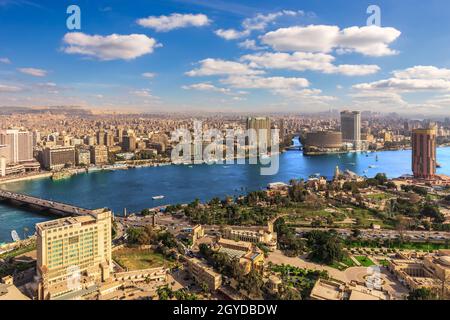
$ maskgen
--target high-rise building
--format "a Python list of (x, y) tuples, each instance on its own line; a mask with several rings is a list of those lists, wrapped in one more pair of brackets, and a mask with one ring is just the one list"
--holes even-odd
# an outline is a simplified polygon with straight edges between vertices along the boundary
[(110, 147), (114, 145), (114, 133), (112, 131), (108, 131), (105, 133), (104, 140), (105, 138), (104, 144), (108, 147)]
[(41, 159), (43, 167), (49, 170), (58, 170), (63, 168), (66, 166), (71, 166), (75, 164), (75, 147), (71, 146), (67, 147), (48, 147), (43, 150)]
[(76, 165), (79, 166), (89, 166), (91, 162), (91, 154), (90, 150), (85, 149), (81, 148), (78, 148), (76, 151)]
[(436, 159), (436, 127), (430, 127), (425, 129), (414, 129), (412, 133), (412, 170), (415, 178), (422, 179), (429, 179), (433, 178), (436, 173), (436, 168), (437, 164)]
[(358, 111), (342, 111), (340, 115), (341, 117), (341, 129), (342, 137), (343, 141), (349, 143), (353, 143), (355, 148), (357, 149), (360, 147), (361, 139), (361, 113)]
[(22, 131), (17, 129), (8, 129), (0, 132), (0, 145), (7, 145), (8, 151), (6, 159), (7, 163), (17, 163), (30, 161), (34, 161), (33, 152), (33, 136), (30, 132), (26, 131)]
[[(246, 122), (246, 126), (247, 130), (255, 130), (256, 132), (258, 142), (258, 146), (264, 150), (266, 150), (271, 147), (272, 143), (271, 138), (271, 121), (269, 117), (249, 117)], [(260, 139), (260, 135), (264, 135), (261, 130), (265, 130), (266, 131), (265, 135), (265, 139), (261, 140)]]
[(134, 135), (124, 135), (123, 138), (123, 143), (122, 141), (124, 151), (129, 152), (134, 152), (136, 149), (136, 139)]
[(41, 135), (39, 131), (35, 130), (32, 132), (33, 138), (33, 147), (36, 147), (41, 140)]
[(91, 163), (95, 165), (102, 165), (108, 163), (108, 149), (106, 146), (102, 145), (98, 145), (98, 146), (90, 146)]
[(36, 224), (37, 244), (37, 275), (39, 279), (38, 299), (47, 299), (62, 298), (66, 295), (95, 287), (99, 283), (110, 278), (110, 273), (112, 269), (111, 246), (111, 224), (112, 216), (111, 211), (104, 209), (98, 209), (87, 215), (64, 218)]
[(105, 133), (103, 129), (100, 129), (96, 134), (96, 139), (97, 145), (104, 145), (105, 143)]

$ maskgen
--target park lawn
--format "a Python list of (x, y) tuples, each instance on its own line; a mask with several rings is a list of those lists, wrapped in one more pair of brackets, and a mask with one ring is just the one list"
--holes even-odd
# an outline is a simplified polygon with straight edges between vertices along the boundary
[(343, 271), (347, 269), (347, 268), (354, 267), (355, 265), (354, 261), (349, 257), (347, 255), (340, 263), (335, 261), (330, 266), (341, 271)]
[(289, 223), (297, 223), (304, 222), (306, 218), (313, 218), (318, 217), (327, 218), (331, 218), (335, 221), (341, 221), (345, 218), (345, 214), (342, 213), (340, 209), (335, 212), (328, 212), (326, 207), (318, 208), (314, 208), (305, 204), (295, 204), (297, 205), (287, 208), (281, 208), (277, 211), (281, 214), (288, 213), (292, 215), (283, 218)]
[(389, 261), (385, 259), (381, 260), (379, 260), (379, 264), (384, 267), (388, 267), (389, 263)]
[(371, 259), (366, 256), (354, 256), (357, 261), (361, 264), (361, 266), (367, 267), (374, 266), (375, 264)]
[(129, 248), (123, 248), (113, 252), (113, 259), (121, 266), (129, 271), (145, 269), (171, 265), (173, 263), (171, 261), (166, 259), (162, 254), (154, 252), (154, 251), (149, 249)]
[(377, 248), (386, 247), (390, 249), (405, 250), (411, 250), (426, 251), (446, 249), (450, 249), (450, 245), (443, 243), (416, 243), (412, 242), (406, 243), (397, 243), (385, 244), (381, 245), (381, 244), (375, 242), (365, 241), (345, 241), (346, 246), (352, 248)]
[(7, 260), (5, 259), (13, 258), (32, 251), (35, 250), (36, 250), (36, 243), (34, 243), (27, 246), (16, 249), (0, 255), (0, 258), (3, 259)]

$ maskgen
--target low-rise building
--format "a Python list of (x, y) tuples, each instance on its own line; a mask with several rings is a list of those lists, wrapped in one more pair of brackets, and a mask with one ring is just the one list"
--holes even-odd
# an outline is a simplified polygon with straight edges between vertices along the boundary
[(422, 288), (434, 289), (440, 291), (445, 290), (444, 294), (448, 294), (450, 291), (450, 254), (449, 250), (441, 250), (436, 254), (429, 254), (419, 257), (401, 255), (396, 259), (389, 261), (388, 268), (397, 278), (411, 290)]
[(212, 291), (216, 290), (221, 286), (222, 282), (222, 275), (214, 270), (202, 261), (196, 258), (187, 258), (187, 264), (189, 273), (193, 276), (196, 282), (201, 285), (204, 284)]
[(221, 238), (217, 242), (213, 247), (213, 249), (226, 254), (231, 258), (235, 258), (239, 260), (239, 264), (240, 264), (245, 274), (249, 273), (252, 270), (256, 270), (261, 271), (263, 267), (264, 263), (264, 255), (262, 251), (257, 247), (253, 244), (249, 242), (239, 241)]
[(59, 170), (67, 166), (72, 166), (76, 163), (75, 160), (75, 147), (71, 146), (65, 147), (61, 146), (59, 147), (48, 147), (43, 150), (41, 159), (42, 161), (42, 166), (48, 170)]
[(228, 227), (224, 228), (223, 237), (227, 239), (236, 240), (253, 243), (254, 244), (260, 243), (265, 245), (268, 249), (272, 251), (276, 249), (277, 245), (277, 240), (276, 233), (267, 230), (261, 229), (258, 230), (242, 229)]

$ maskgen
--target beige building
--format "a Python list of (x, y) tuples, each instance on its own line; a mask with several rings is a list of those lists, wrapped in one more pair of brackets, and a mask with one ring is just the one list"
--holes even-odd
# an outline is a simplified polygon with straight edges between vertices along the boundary
[(98, 209), (87, 215), (73, 217), (69, 217), (36, 224), (37, 240), (37, 274), (40, 280), (38, 292), (39, 299), (48, 299), (61, 298), (65, 295), (73, 295), (84, 290), (90, 290), (99, 283), (108, 280), (112, 269), (111, 246), (111, 224), (112, 216), (110, 211), (106, 209)]
[(48, 147), (43, 150), (42, 155), (42, 166), (49, 170), (59, 170), (67, 166), (73, 166), (75, 163), (75, 149), (72, 145), (68, 147)]
[(100, 165), (107, 164), (108, 162), (108, 148), (104, 145), (98, 145), (96, 146), (91, 146), (90, 150), (91, 156), (91, 163), (95, 165)]
[(346, 284), (339, 282), (331, 280), (326, 280), (320, 279), (316, 281), (316, 282), (310, 294), (310, 300), (354, 300), (358, 301), (369, 300), (391, 300), (391, 296), (387, 292), (366, 287), (366, 286), (353, 282)]
[(76, 150), (76, 165), (79, 166), (83, 166), (81, 165), (88, 166), (89, 166), (91, 162), (91, 154), (90, 150), (80, 148)]
[(218, 240), (213, 249), (226, 254), (233, 259), (235, 258), (239, 260), (239, 263), (243, 270), (245, 274), (249, 273), (252, 270), (262, 270), (264, 263), (264, 255), (262, 251), (252, 243), (248, 242), (231, 240), (222, 238)]
[(412, 290), (420, 288), (425, 288), (434, 289), (443, 294), (449, 294), (450, 290), (450, 250), (441, 250), (436, 254), (428, 254), (422, 257), (417, 257), (402, 255), (398, 258), (390, 261), (388, 267), (389, 269), (398, 279)]
[(253, 243), (261, 243), (268, 247), (268, 249), (272, 251), (276, 249), (277, 245), (277, 240), (276, 233), (272, 232), (262, 229), (258, 230), (242, 229), (236, 229), (229, 227), (224, 229), (223, 237), (227, 239), (231, 239), (236, 240)]
[(193, 227), (192, 230), (190, 237), (191, 237), (192, 245), (195, 245), (197, 241), (198, 240), (204, 237), (204, 230), (202, 226), (201, 225), (197, 225)]
[(0, 145), (3, 145), (7, 147), (7, 151), (5, 153), (7, 164), (12, 163), (19, 163), (29, 161), (34, 161), (33, 152), (33, 136), (31, 132), (15, 129), (10, 129), (6, 130), (0, 131)]
[(185, 261), (187, 261), (188, 270), (198, 284), (206, 284), (211, 291), (215, 291), (221, 286), (222, 282), (222, 275), (216, 272), (210, 267), (200, 260), (196, 258), (189, 258)]

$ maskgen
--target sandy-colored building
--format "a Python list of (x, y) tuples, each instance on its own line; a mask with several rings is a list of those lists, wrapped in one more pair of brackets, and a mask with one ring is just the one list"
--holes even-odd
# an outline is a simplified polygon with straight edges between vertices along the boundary
[(276, 249), (277, 245), (277, 240), (276, 233), (267, 230), (261, 229), (257, 230), (245, 229), (240, 229), (228, 227), (224, 228), (223, 237), (227, 239), (236, 240), (253, 243), (261, 243), (268, 247), (272, 251)]
[(450, 292), (450, 250), (441, 250), (436, 254), (428, 254), (422, 257), (409, 257), (404, 255), (389, 262), (388, 268), (398, 279), (412, 290), (420, 288), (424, 288), (435, 289), (439, 291), (446, 290), (446, 293)]
[(191, 237), (192, 244), (195, 245), (197, 241), (205, 236), (204, 229), (201, 225), (197, 225), (193, 227), (190, 235)]
[(264, 254), (260, 249), (250, 242), (238, 241), (223, 238), (218, 240), (216, 244), (213, 248), (214, 249), (227, 254), (230, 258), (239, 260), (239, 263), (243, 269), (245, 274), (249, 273), (252, 270), (262, 270), (264, 263)]
[(315, 300), (355, 300), (359, 301), (364, 300), (390, 300), (391, 296), (387, 292), (366, 287), (366, 286), (354, 282), (347, 284), (331, 280), (327, 280), (319, 279), (315, 284), (310, 294), (310, 299)]
[(196, 258), (189, 258), (185, 261), (187, 261), (188, 270), (198, 284), (206, 284), (211, 291), (215, 291), (221, 286), (222, 282), (222, 275), (214, 270), (206, 264), (200, 260)]
[(73, 217), (69, 217), (36, 224), (37, 240), (37, 273), (39, 280), (38, 299), (51, 299), (64, 296), (68, 294), (73, 295), (84, 290), (90, 290), (100, 283), (109, 279), (112, 268), (111, 247), (111, 222), (112, 218), (111, 211), (104, 209), (98, 209), (87, 215)]
[(99, 145), (90, 147), (91, 163), (95, 165), (103, 165), (108, 163), (108, 150), (107, 146), (103, 145)]

